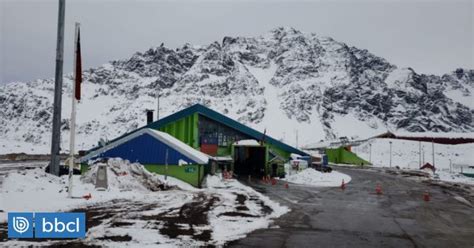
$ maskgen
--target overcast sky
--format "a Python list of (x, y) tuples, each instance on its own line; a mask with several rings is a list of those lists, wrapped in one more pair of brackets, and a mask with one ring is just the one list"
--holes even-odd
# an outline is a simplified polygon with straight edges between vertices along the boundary
[[(229, 1), (104, 1), (66, 0), (65, 61), (64, 72), (72, 72), (72, 53), (74, 22), (80, 22), (84, 68), (94, 67), (115, 59), (129, 58), (135, 51), (143, 51), (153, 46), (159, 46), (163, 41), (166, 47), (174, 48), (186, 43), (203, 45), (222, 40), (223, 36), (253, 36), (262, 34), (278, 26), (289, 26), (305, 32), (328, 36), (359, 48), (364, 48), (398, 66), (414, 68), (419, 73), (442, 74), (461, 67), (474, 69), (474, 58), (473, 1), (448, 0), (444, 1), (408, 0), (340, 1)], [(52, 78), (54, 74), (58, 1), (17, 1), (0, 0), (0, 83), (34, 80), (40, 78)]]

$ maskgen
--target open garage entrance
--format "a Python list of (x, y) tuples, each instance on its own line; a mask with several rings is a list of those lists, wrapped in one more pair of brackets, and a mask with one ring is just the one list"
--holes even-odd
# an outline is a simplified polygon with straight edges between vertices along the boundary
[(246, 176), (250, 175), (256, 178), (260, 178), (265, 175), (266, 151), (266, 146), (234, 146), (234, 173), (240, 176)]

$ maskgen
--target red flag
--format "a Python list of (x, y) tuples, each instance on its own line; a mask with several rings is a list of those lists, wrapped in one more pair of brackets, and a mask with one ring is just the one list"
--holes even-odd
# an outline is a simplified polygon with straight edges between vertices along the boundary
[(75, 67), (75, 98), (78, 100), (80, 100), (81, 92), (82, 72), (81, 56), (80, 37), (80, 30), (78, 26), (76, 54), (76, 58), (75, 63), (76, 63)]

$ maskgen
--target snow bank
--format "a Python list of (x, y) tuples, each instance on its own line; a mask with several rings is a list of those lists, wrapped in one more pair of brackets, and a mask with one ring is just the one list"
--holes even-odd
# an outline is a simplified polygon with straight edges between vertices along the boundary
[(146, 170), (143, 165), (136, 163), (131, 163), (126, 160), (123, 160), (119, 158), (116, 158), (107, 160), (107, 164), (101, 163), (97, 163), (91, 166), (89, 170), (80, 179), (85, 183), (95, 184), (98, 166), (105, 165), (107, 168), (107, 178), (109, 190), (128, 191), (157, 191), (161, 190), (164, 184), (157, 176), (157, 175)]
[[(188, 247), (192, 246), (223, 245), (229, 241), (244, 237), (248, 233), (257, 229), (269, 227), (274, 219), (289, 211), (287, 207), (282, 206), (263, 195), (235, 180), (224, 180), (216, 176), (208, 176), (206, 189), (197, 189), (177, 179), (154, 174), (149, 172), (139, 164), (133, 163), (119, 159), (110, 159), (107, 163), (108, 180), (109, 186), (106, 191), (96, 191), (94, 184), (99, 164), (94, 164), (84, 176), (74, 176), (73, 199), (67, 197), (68, 176), (56, 177), (44, 172), (42, 168), (10, 170), (4, 179), (0, 192), (0, 223), (7, 221), (7, 212), (65, 212), (78, 209), (104, 218), (89, 229), (85, 239), (73, 241), (80, 244), (114, 247), (121, 246), (134, 246), (141, 247), (161, 245), (171, 247), (184, 246)], [(8, 240), (4, 246), (27, 246), (60, 245), (61, 240), (44, 241), (40, 243), (21, 240)], [(130, 241), (118, 242), (105, 238), (109, 236), (124, 236), (131, 237)], [(177, 186), (175, 190), (157, 191), (162, 183)], [(196, 216), (202, 216), (203, 223), (194, 223)], [(92, 197), (89, 201), (80, 197), (90, 193)], [(206, 232), (210, 234), (209, 240), (204, 237)], [(177, 237), (168, 232), (180, 233)]]
[[(45, 172), (42, 168), (16, 170), (8, 173), (5, 178), (0, 191), (0, 209), (4, 211), (0, 213), (0, 222), (6, 221), (6, 216), (7, 212), (17, 211), (65, 211), (72, 208), (88, 204), (94, 204), (119, 198), (130, 199), (135, 199), (146, 196), (149, 192), (158, 191), (163, 183), (156, 175), (147, 171), (144, 167), (139, 164), (131, 164), (120, 159), (110, 159), (108, 163), (108, 170), (107, 172), (109, 188), (105, 191), (97, 191), (95, 188), (95, 181), (97, 169), (100, 164), (93, 165), (89, 171), (85, 173), (82, 177), (78, 175), (73, 175), (73, 199), (67, 197), (68, 183), (68, 176), (57, 177)], [(93, 197), (89, 200), (82, 199), (82, 196), (90, 193)]]
[(7, 212), (21, 212), (56, 211), (69, 209), (87, 202), (79, 196), (92, 192), (93, 198), (86, 203), (94, 203), (115, 197), (102, 192), (98, 195), (94, 189), (94, 185), (90, 184), (84, 184), (80, 181), (79, 176), (73, 176), (74, 187), (73, 196), (78, 197), (74, 199), (67, 198), (67, 189), (68, 181), (67, 176), (57, 177), (44, 172), (42, 168), (38, 168), (29, 170), (15, 171), (8, 173), (4, 180), (3, 184), (0, 190), (0, 209), (4, 211), (0, 213), (0, 222), (6, 221), (7, 217)]
[(333, 170), (332, 172), (328, 173), (323, 173), (318, 171), (311, 168), (309, 168), (292, 175), (289, 175), (285, 178), (283, 180), (293, 183), (313, 186), (324, 187), (337, 187), (341, 185), (343, 179), (346, 184), (352, 180), (350, 176)]

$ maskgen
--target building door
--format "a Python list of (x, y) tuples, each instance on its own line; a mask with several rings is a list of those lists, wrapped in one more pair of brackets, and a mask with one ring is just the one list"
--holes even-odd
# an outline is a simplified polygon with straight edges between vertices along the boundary
[(266, 152), (266, 148), (263, 146), (234, 146), (234, 173), (240, 176), (249, 176), (249, 175), (253, 177), (260, 178), (265, 175)]

